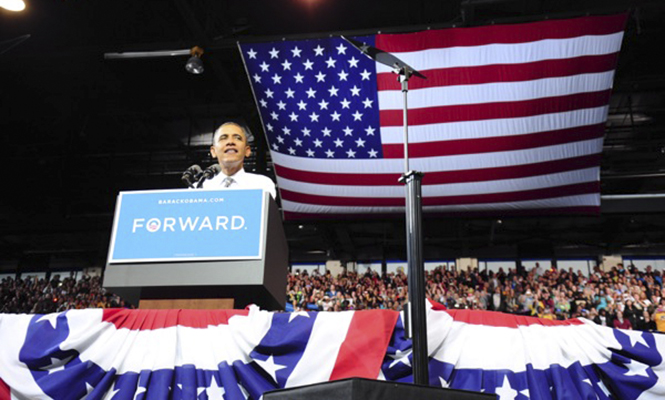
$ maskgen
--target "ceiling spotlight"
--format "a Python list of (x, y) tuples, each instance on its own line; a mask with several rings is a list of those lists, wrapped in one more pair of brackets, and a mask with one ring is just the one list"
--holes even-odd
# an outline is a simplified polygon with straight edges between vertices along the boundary
[(188, 72), (192, 74), (202, 74), (204, 71), (204, 66), (201, 57), (203, 53), (203, 49), (195, 45), (190, 51), (191, 56), (186, 63), (185, 67)]
[(17, 11), (15, 12), (21, 11), (25, 9), (25, 4), (23, 0), (0, 0), (0, 7), (4, 8), (10, 11)]

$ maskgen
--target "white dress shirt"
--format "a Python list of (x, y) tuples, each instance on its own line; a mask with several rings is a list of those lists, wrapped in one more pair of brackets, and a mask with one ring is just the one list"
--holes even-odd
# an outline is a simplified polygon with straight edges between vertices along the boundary
[(275, 185), (271, 179), (262, 175), (244, 172), (244, 169), (241, 169), (233, 175), (229, 177), (233, 179), (231, 184), (227, 186), (225, 181), (227, 177), (222, 171), (214, 177), (203, 182), (202, 189), (224, 189), (228, 187), (233, 189), (237, 188), (242, 189), (261, 189), (270, 193), (274, 200), (276, 197), (276, 189)]

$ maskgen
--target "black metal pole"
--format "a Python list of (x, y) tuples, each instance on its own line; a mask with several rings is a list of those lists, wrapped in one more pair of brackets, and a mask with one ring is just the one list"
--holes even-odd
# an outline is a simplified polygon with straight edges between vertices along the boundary
[(412, 347), (413, 360), (412, 364), (414, 384), (429, 385), (427, 335), (425, 282), (422, 243), (422, 234), (421, 181), (423, 174), (416, 171), (410, 171), (403, 175), (402, 179), (406, 185), (406, 227), (407, 239), (408, 273), (409, 303), (410, 311), (407, 317), (409, 319), (407, 335), (412, 338)]

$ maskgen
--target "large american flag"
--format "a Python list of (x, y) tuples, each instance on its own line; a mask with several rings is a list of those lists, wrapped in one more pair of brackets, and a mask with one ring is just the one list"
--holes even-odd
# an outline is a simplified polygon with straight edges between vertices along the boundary
[[(621, 45), (626, 14), (518, 24), (354, 37), (358, 41), (391, 53), (427, 76), (426, 80), (414, 77), (409, 81), (409, 152), (411, 169), (423, 172), (423, 208), (425, 212), (482, 214), (597, 213), (600, 207), (600, 162), (604, 130), (615, 69)], [(376, 63), (338, 36), (317, 39), (239, 44), (270, 148), (286, 218), (403, 212), (405, 188), (397, 180), (404, 173), (403, 150), (403, 97), (399, 83), (388, 67)]]
[[(139, 310), (101, 309), (75, 310), (49, 315), (0, 314), (0, 400), (19, 399), (191, 399), (260, 400), (266, 391), (354, 377), (411, 382), (413, 357), (410, 340), (405, 338), (402, 317), (396, 311), (380, 310), (367, 311), (271, 313), (253, 307), (247, 311), (221, 310)], [(555, 321), (492, 312), (466, 310), (446, 311), (430, 309), (427, 315), (430, 385), (497, 394), (500, 400), (599, 399), (662, 399), (665, 395), (665, 336), (657, 333), (611, 329), (583, 319)]]

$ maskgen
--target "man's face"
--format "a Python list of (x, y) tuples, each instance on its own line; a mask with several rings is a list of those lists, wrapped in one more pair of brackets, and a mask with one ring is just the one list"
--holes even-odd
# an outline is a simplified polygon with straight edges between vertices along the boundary
[(222, 127), (220, 132), (216, 139), (216, 141), (211, 147), (211, 154), (213, 158), (217, 158), (222, 165), (227, 166), (232, 166), (242, 164), (243, 160), (251, 154), (251, 150), (247, 143), (247, 139), (242, 129), (236, 125), (230, 124)]

